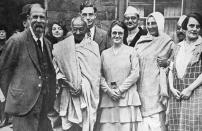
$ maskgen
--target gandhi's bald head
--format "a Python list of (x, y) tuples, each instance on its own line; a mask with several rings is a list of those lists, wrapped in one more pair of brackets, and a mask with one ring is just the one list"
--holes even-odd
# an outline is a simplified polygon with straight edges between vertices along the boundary
[(85, 36), (85, 35), (87, 31), (87, 24), (85, 20), (80, 16), (76, 16), (78, 17), (73, 18), (71, 24), (72, 32), (74, 36), (76, 43), (78, 43), (82, 41)]

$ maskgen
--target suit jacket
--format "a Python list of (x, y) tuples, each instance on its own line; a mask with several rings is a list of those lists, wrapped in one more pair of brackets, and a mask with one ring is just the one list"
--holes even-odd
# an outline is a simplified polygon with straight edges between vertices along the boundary
[[(39, 65), (39, 61), (37, 56), (37, 52), (35, 46), (35, 42), (32, 36), (30, 29), (28, 29), (25, 31), (14, 35), (7, 41), (5, 50), (3, 51), (2, 56), (0, 60), (0, 87), (4, 89), (8, 89), (5, 110), (7, 113), (15, 115), (24, 115), (28, 113), (32, 109), (36, 103), (40, 94), (42, 88), (43, 82), (41, 74), (41, 70)], [(50, 72), (48, 78), (48, 85), (50, 90), (51, 98), (50, 96), (51, 101), (54, 101), (55, 95), (55, 72), (52, 63), (51, 47), (51, 43), (44, 37), (44, 46), (46, 46), (51, 64)]]
[(108, 36), (106, 31), (102, 29), (101, 29), (96, 26), (95, 28), (95, 32), (93, 40), (97, 43), (98, 43), (99, 47), (100, 53), (104, 50), (112, 46), (111, 45), (111, 44), (108, 40)]

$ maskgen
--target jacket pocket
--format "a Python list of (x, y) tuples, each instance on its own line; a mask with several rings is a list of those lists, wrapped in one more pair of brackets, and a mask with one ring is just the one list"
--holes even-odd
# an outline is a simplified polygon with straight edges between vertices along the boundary
[(18, 89), (12, 88), (9, 90), (11, 98), (12, 99), (14, 103), (19, 104), (23, 102), (24, 91), (22, 89)]

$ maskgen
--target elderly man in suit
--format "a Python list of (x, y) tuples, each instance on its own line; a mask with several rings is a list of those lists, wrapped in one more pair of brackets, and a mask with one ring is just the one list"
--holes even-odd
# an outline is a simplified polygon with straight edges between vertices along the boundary
[(83, 18), (87, 21), (88, 28), (89, 30), (87, 37), (91, 37), (89, 38), (91, 39), (98, 43), (99, 47), (100, 53), (104, 50), (110, 47), (111, 47), (111, 45), (108, 40), (107, 36), (107, 32), (106, 31), (102, 29), (97, 27), (95, 24), (97, 8), (94, 5), (87, 1), (87, 2), (81, 4), (80, 7), (80, 13)]
[(44, 33), (46, 22), (46, 11), (41, 5), (37, 4), (33, 4), (31, 7), (30, 13), (29, 15), (30, 27), (24, 31), (20, 33), (14, 34), (7, 42), (6, 47), (2, 54), (0, 61), (0, 87), (5, 89), (8, 88), (5, 110), (5, 112), (13, 116), (13, 131), (52, 131), (51, 127), (50, 122), (47, 117), (48, 112), (52, 111), (52, 106), (54, 101), (55, 95), (55, 73), (54, 68), (52, 62), (51, 48), (51, 43), (44, 37)]

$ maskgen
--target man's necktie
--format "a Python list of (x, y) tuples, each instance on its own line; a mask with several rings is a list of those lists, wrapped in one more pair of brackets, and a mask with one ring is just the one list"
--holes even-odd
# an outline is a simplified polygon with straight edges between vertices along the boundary
[(37, 43), (39, 48), (42, 52), (42, 47), (41, 42), (38, 38)]
[(87, 33), (88, 38), (92, 39), (91, 37), (91, 33), (90, 29)]

